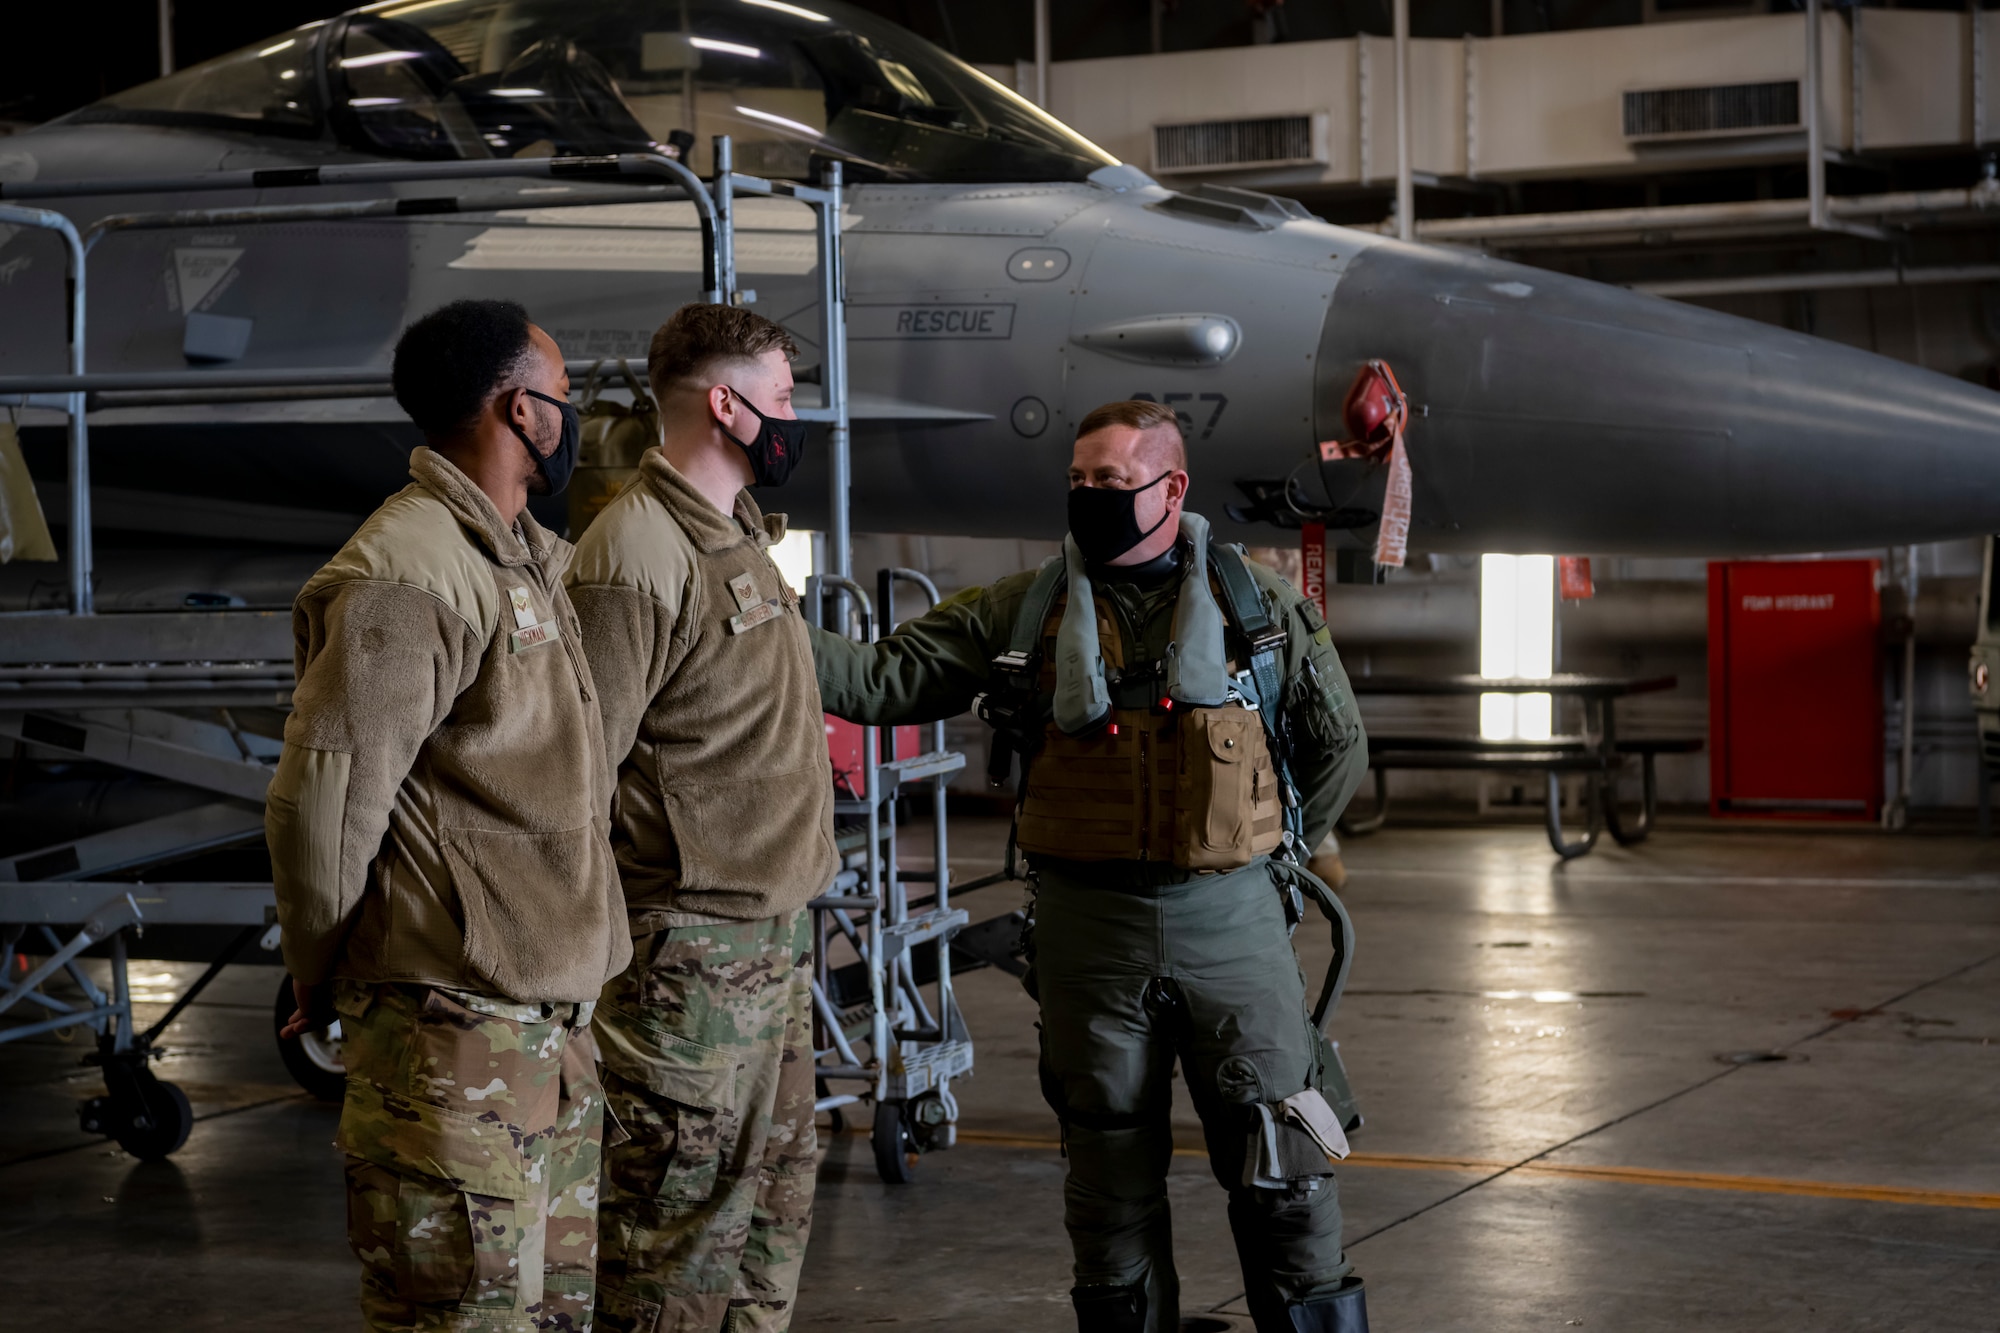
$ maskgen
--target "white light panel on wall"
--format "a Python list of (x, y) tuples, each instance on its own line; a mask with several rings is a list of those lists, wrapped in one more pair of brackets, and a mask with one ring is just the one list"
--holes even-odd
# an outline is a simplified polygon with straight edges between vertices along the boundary
[[(1488, 678), (1548, 678), (1554, 671), (1554, 561), (1552, 556), (1488, 554), (1481, 559), (1480, 674)], [(1545, 694), (1510, 695), (1497, 693), (1480, 696), (1481, 734), (1483, 738), (1547, 740), (1552, 734), (1552, 698)]]

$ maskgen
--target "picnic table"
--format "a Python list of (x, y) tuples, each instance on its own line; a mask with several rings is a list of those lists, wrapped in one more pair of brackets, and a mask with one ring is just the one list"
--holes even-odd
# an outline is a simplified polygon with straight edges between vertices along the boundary
[[(1545, 678), (1489, 678), (1470, 674), (1441, 676), (1356, 676), (1350, 682), (1357, 697), (1386, 695), (1474, 697), (1491, 693), (1544, 694), (1581, 702), (1582, 731), (1540, 739), (1490, 739), (1478, 736), (1368, 735), (1376, 808), (1364, 818), (1349, 812), (1340, 829), (1352, 837), (1374, 832), (1386, 822), (1389, 806), (1386, 774), (1391, 769), (1422, 770), (1539, 771), (1546, 776), (1548, 791), (1546, 826), (1551, 847), (1565, 860), (1589, 853), (1605, 828), (1622, 846), (1638, 843), (1650, 834), (1656, 815), (1655, 759), (1662, 753), (1698, 753), (1701, 740), (1669, 738), (1621, 739), (1616, 726), (1616, 702), (1630, 696), (1672, 690), (1676, 676), (1628, 677), (1561, 673)], [(1566, 834), (1561, 815), (1560, 779), (1567, 774), (1584, 776), (1585, 832), (1579, 839)], [(1637, 816), (1629, 822), (1619, 813), (1616, 784), (1629, 757), (1639, 759), (1642, 798)]]

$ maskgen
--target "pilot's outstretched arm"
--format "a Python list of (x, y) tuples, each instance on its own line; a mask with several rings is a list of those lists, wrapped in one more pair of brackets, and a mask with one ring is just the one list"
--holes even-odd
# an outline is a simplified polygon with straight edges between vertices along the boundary
[(932, 722), (963, 713), (987, 686), (993, 657), (1007, 648), (1022, 599), (1035, 576), (1032, 571), (1004, 578), (989, 586), (964, 589), (875, 643), (866, 645), (815, 627), (810, 631), (824, 709), (832, 715), (864, 724), (891, 725)]

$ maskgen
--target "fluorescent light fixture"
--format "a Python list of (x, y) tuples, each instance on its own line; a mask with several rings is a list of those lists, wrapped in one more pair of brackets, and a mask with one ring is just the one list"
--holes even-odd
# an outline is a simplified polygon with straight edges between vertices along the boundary
[(385, 17), (399, 17), (408, 13), (450, 4), (459, 4), (463, 0), (421, 0), (417, 3), (407, 3), (399, 4), (394, 0), (379, 0), (378, 3), (365, 7), (361, 12), (374, 12), (386, 10)]
[(297, 70), (284, 70), (277, 76), (282, 80), (288, 80), (297, 77)]
[(411, 60), (420, 58), (422, 53), (413, 51), (399, 50), (392, 50), (341, 59), (340, 65), (344, 69), (357, 69)]
[(491, 90), (494, 96), (513, 98), (529, 98), (542, 97), (548, 95), (542, 90), (529, 87), (499, 88)]
[(831, 21), (826, 15), (779, 0), (743, 0), (743, 3), (774, 10), (811, 21), (824, 22)]
[(296, 45), (296, 38), (289, 38), (285, 40), (266, 48), (260, 50), (257, 54), (261, 58), (273, 55), (288, 49)]
[[(1481, 557), (1480, 675), (1490, 679), (1513, 678), (1544, 679), (1552, 675), (1554, 622), (1554, 561), (1552, 556), (1488, 554)], [(1486, 739), (1546, 740), (1552, 736), (1552, 697), (1545, 694), (1485, 694), (1480, 697), (1481, 736)]]
[(349, 99), (348, 103), (349, 107), (359, 107), (363, 108), (396, 105), (401, 105), (404, 99), (389, 97), (365, 97)]
[(690, 45), (701, 50), (740, 56), (753, 59), (759, 59), (763, 56), (760, 48), (714, 39), (694, 36), (687, 39)]
[(802, 123), (767, 112), (738, 105), (733, 108), (738, 114), (774, 125), (816, 139), (821, 137), (820, 131)]

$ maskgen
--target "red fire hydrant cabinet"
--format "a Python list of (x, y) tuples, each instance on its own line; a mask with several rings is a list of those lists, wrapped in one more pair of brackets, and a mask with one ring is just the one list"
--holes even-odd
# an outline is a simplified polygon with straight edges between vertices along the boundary
[(1709, 693), (1712, 814), (1874, 819), (1883, 800), (1883, 734), (1878, 563), (1874, 560), (1716, 562), (1709, 565)]

